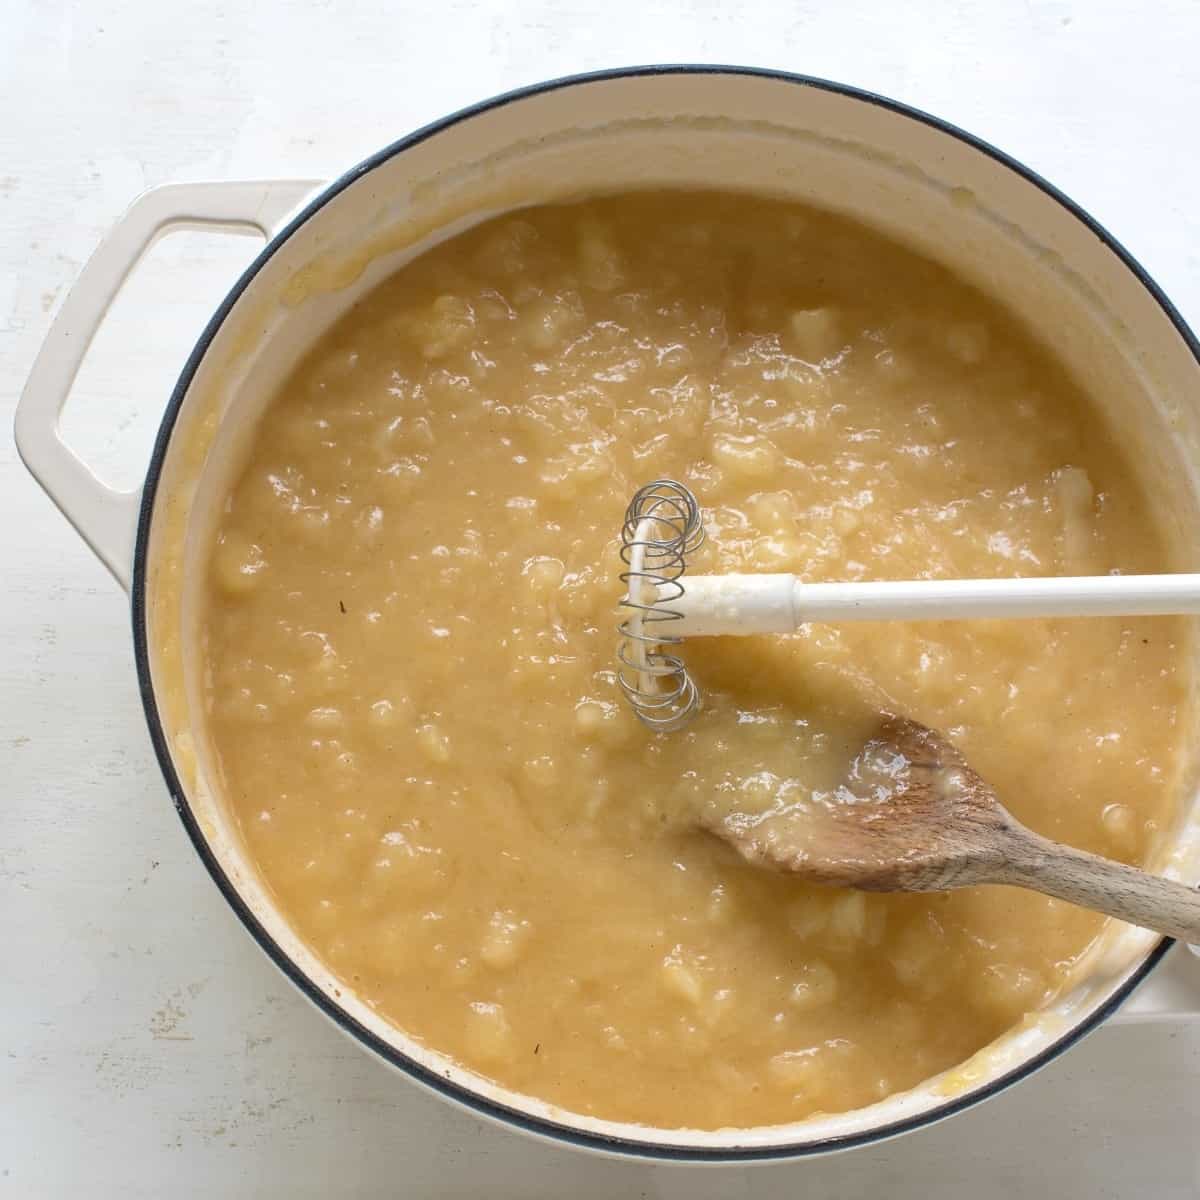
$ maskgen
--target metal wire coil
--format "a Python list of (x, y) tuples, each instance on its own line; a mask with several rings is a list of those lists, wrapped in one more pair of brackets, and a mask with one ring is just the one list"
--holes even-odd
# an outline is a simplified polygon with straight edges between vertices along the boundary
[(628, 589), (619, 605), (634, 612), (619, 624), (618, 682), (638, 718), (654, 731), (667, 732), (682, 728), (700, 707), (700, 694), (681, 659), (663, 648), (681, 643), (661, 626), (681, 619), (683, 613), (669, 606), (685, 594), (681, 579), (686, 569), (686, 556), (700, 547), (705, 537), (698, 501), (686, 486), (674, 480), (660, 479), (639, 488), (627, 508), (621, 535), (621, 557), (628, 569), (619, 576)]

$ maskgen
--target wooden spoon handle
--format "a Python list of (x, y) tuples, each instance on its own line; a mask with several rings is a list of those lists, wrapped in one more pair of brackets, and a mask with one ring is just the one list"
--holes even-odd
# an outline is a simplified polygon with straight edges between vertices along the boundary
[(1120, 863), (1053, 842), (1019, 825), (1007, 832), (1004, 860), (988, 872), (990, 882), (1022, 886), (1191, 943), (1200, 943), (1200, 891), (1179, 882), (1168, 880)]

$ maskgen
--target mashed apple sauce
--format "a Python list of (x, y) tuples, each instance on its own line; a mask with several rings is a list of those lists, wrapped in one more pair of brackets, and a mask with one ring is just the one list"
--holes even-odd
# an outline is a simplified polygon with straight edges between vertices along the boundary
[(791, 570), (811, 580), (1157, 571), (1170, 560), (1133, 473), (1075, 385), (1009, 314), (929, 261), (843, 219), (777, 202), (718, 194), (637, 194), (504, 216), (439, 246), (368, 295), (303, 360), (267, 411), (212, 548), (204, 622), (210, 732), (230, 804), (263, 876), (299, 932), (356, 993), (409, 1034), (501, 1083), (583, 1113), (668, 1127), (779, 1123), (866, 1104), (960, 1062), (1049, 997), (1100, 927), (1097, 917), (1040, 896), (996, 888), (922, 897), (827, 891), (753, 869), (690, 824), (705, 803), (762, 805), (780, 790), (831, 785), (884, 705), (947, 731), (1019, 819), (1046, 835), (1135, 862), (1170, 805), (1184, 682), (1175, 647), (1185, 628), (1172, 619), (808, 626), (793, 637), (689, 642), (687, 656), (707, 706), (685, 733), (651, 736), (623, 707), (614, 676), (619, 524), (632, 491), (659, 475), (686, 481), (704, 503), (709, 539), (692, 570)]

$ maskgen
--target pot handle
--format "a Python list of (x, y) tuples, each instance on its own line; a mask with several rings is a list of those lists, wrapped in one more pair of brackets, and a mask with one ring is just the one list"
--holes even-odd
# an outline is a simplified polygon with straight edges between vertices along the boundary
[(317, 180), (277, 180), (172, 184), (152, 188), (139, 196), (92, 254), (55, 316), (25, 385), (16, 410), (14, 432), (18, 451), (27, 468), (126, 592), (130, 588), (141, 488), (123, 492), (106, 486), (60, 438), (59, 417), (92, 339), (122, 284), (145, 253), (161, 237), (176, 230), (222, 230), (235, 233), (260, 232), (270, 240), (304, 198), (323, 185)]
[(1200, 1021), (1200, 948), (1177, 943), (1146, 980), (1109, 1020), (1110, 1024), (1143, 1024), (1162, 1021)]

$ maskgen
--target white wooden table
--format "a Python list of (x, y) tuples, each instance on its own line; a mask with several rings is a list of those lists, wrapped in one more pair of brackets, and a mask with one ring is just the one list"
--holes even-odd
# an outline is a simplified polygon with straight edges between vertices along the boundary
[[(7, 438), (0, 439), (0, 530), (6, 566), (0, 625), (0, 1197), (580, 1197), (979, 1197), (1195, 1197), (1199, 1189), (1200, 1025), (1176, 1021), (1106, 1028), (1033, 1080), (959, 1119), (897, 1142), (805, 1165), (707, 1171), (616, 1163), (545, 1148), (450, 1111), (373, 1062), (306, 1007), (253, 947), (200, 867), (164, 794), (136, 698), (124, 598), (24, 473)], [(732, 61), (794, 69), (871, 87), (947, 117), (1002, 146), (1057, 182), (1121, 237), (1196, 324), (1200, 324), (1199, 6), (1186, 0), (1161, 0), (1140, 14), (1121, 0), (874, 4), (853, 0), (712, 5), (711, 0), (394, 0), (383, 3), (2, 0), (0, 19), (0, 403), (8, 417), (56, 303), (105, 228), (143, 186), (174, 179), (331, 175), (418, 124), (499, 90), (553, 75), (637, 61)], [(187, 238), (166, 242), (134, 283), (86, 367), (65, 427), (118, 480), (134, 481), (168, 386), (203, 318), (252, 246)], [(1200, 963), (1179, 959), (1178, 987), (1194, 994)]]

